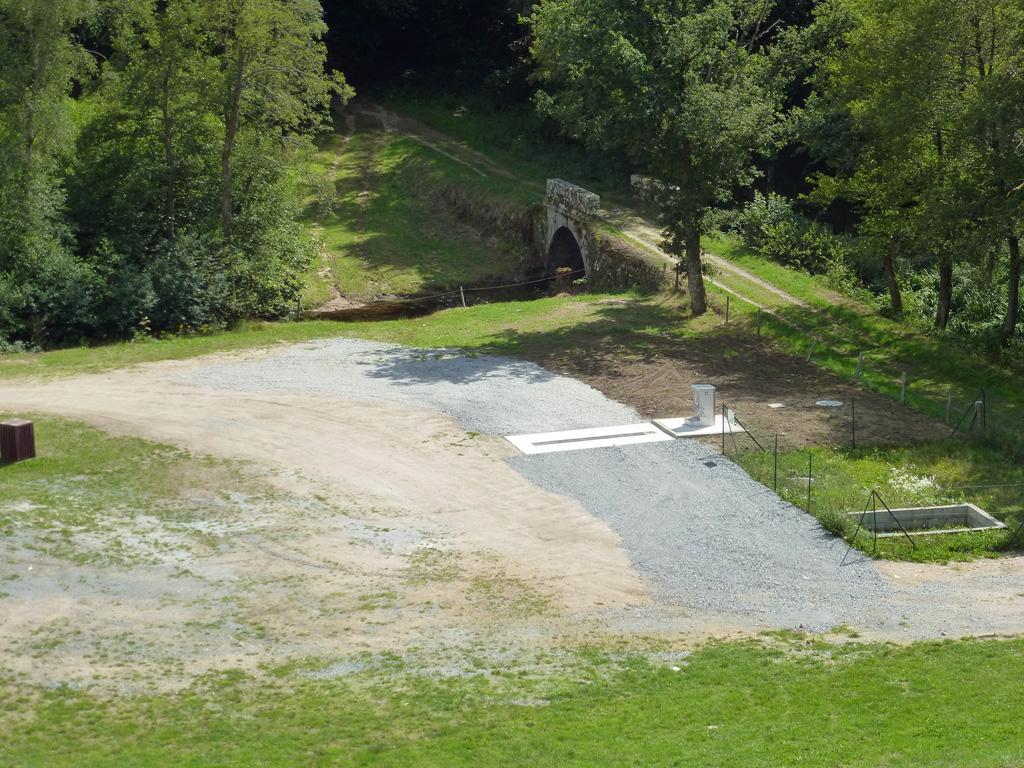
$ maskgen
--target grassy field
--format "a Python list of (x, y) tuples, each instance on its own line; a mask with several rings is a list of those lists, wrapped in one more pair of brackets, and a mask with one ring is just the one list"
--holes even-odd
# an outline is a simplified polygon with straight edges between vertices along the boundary
[[(813, 478), (810, 497), (811, 511), (827, 529), (845, 537), (863, 551), (883, 558), (929, 562), (947, 562), (994, 556), (1024, 545), (1015, 534), (1024, 520), (1024, 467), (1008, 460), (1004, 452), (977, 442), (948, 441), (907, 446), (851, 450), (826, 447), (780, 454), (777, 479), (779, 495), (805, 510), (808, 503), (808, 458)], [(904, 537), (879, 539), (877, 543), (863, 530), (854, 538), (857, 523), (846, 514), (865, 510), (870, 489), (875, 489), (890, 508), (938, 505), (970, 501), (1009, 525), (1007, 529), (972, 533), (914, 537), (916, 547), (910, 545)], [(745, 452), (735, 458), (755, 479), (772, 488), (776, 481), (772, 453)]]
[(217, 768), (261, 766), (611, 766), (847, 766), (1002, 768), (1024, 764), (1024, 724), (1021, 720), (1024, 641), (973, 641), (919, 644), (907, 647), (850, 643), (831, 645), (794, 636), (768, 641), (712, 645), (664, 666), (585, 653), (569, 667), (551, 675), (503, 674), (501, 668), (447, 680), (422, 677), (392, 661), (390, 670), (346, 679), (315, 679), (292, 667), (255, 680), (231, 671), (212, 676), (176, 695), (101, 698), (84, 691), (26, 689), (8, 680), (0, 695), (0, 764), (22, 768), (187, 766)]
[[(251, 492), (257, 484), (245, 478), (232, 463), (192, 455), (179, 449), (132, 438), (114, 437), (86, 425), (44, 415), (34, 416), (39, 456), (33, 461), (0, 467), (0, 538), (32, 531), (31, 546), (36, 552), (82, 564), (127, 567), (140, 562), (146, 553), (139, 547), (140, 521), (149, 520), (172, 525), (200, 518), (209, 521), (214, 514), (215, 499), (227, 499), (231, 493)], [(0, 421), (11, 416), (0, 412)]]
[(458, 220), (439, 199), (440, 190), (450, 184), (495, 205), (526, 205), (539, 201), (541, 194), (514, 181), (498, 182), (401, 133), (386, 131), (369, 116), (360, 113), (351, 135), (336, 133), (321, 137), (315, 159), (306, 170), (312, 182), (305, 221), (320, 235), (325, 258), (308, 274), (304, 305), (317, 306), (332, 297), (331, 285), (348, 299), (359, 300), (389, 295), (418, 294), (514, 276), (521, 260), (521, 247), (494, 236), (488, 236)]
[[(182, 360), (208, 354), (228, 352), (324, 338), (364, 338), (420, 347), (458, 347), (502, 354), (522, 354), (614, 335), (641, 340), (681, 321), (686, 316), (678, 301), (665, 297), (645, 298), (629, 293), (551, 297), (527, 302), (503, 302), (446, 310), (418, 318), (359, 323), (319, 321), (244, 324), (233, 330), (210, 334), (33, 353), (0, 356), (0, 380), (61, 376), (103, 372), (132, 365), (167, 360)], [(700, 322), (713, 323), (713, 317)]]

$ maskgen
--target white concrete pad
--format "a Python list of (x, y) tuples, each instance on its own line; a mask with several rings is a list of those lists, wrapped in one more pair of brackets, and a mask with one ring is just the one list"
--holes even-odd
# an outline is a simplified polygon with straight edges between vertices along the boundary
[[(701, 426), (696, 417), (653, 420), (652, 423), (667, 434), (675, 438), (681, 438), (722, 435), (723, 429), (723, 416), (719, 413), (715, 418), (715, 424), (711, 426)], [(732, 418), (725, 428), (726, 434), (737, 434), (745, 432), (744, 428)]]
[(556, 432), (509, 436), (505, 438), (526, 455), (608, 447), (612, 447), (668, 441), (674, 438), (651, 423), (620, 426), (592, 428)]

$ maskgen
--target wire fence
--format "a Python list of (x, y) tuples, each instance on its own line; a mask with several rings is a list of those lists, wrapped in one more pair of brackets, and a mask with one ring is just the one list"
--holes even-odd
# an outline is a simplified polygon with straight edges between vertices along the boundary
[[(585, 268), (575, 270), (560, 270), (553, 275), (522, 281), (495, 285), (465, 286), (433, 294), (404, 296), (396, 298), (377, 299), (366, 302), (364, 306), (371, 306), (375, 308), (418, 306), (436, 304), (441, 304), (443, 299), (453, 299), (453, 305), (460, 303), (464, 307), (468, 306), (466, 295), (484, 294), (542, 285), (558, 285), (570, 282), (587, 275)], [(454, 301), (457, 296), (459, 301)]]
[[(899, 465), (880, 448), (857, 446), (857, 413), (855, 399), (841, 410), (848, 422), (848, 443), (838, 446), (831, 443), (794, 448), (780, 447), (780, 433), (757, 433), (729, 406), (722, 406), (720, 448), (723, 455), (736, 461), (755, 479), (783, 499), (815, 516), (825, 528), (870, 553), (913, 559), (954, 559), (964, 553), (982, 554), (995, 551), (1024, 548), (1024, 482), (984, 482), (938, 483), (933, 476), (918, 474), (914, 465)], [(962, 504), (975, 503), (1000, 520), (1007, 527), (920, 538), (905, 531), (892, 512), (898, 509)], [(891, 528), (904, 535), (896, 539), (894, 533), (878, 538), (878, 514), (897, 522)], [(967, 469), (982, 476), (999, 469), (972, 460)], [(972, 416), (978, 423), (986, 422), (983, 399)], [(949, 441), (972, 440), (970, 433), (951, 431)], [(872, 524), (867, 526), (864, 515), (872, 511)], [(866, 495), (872, 502), (869, 506), (860, 506)], [(889, 450), (897, 452), (905, 449), (898, 447)]]
[[(839, 322), (820, 312), (815, 315), (820, 324), (812, 327), (796, 321), (741, 296), (726, 295), (724, 316), (726, 324), (730, 324), (733, 301), (739, 301), (754, 307), (751, 330), (758, 337), (768, 335), (786, 341), (792, 350), (808, 363), (812, 363), (868, 390), (884, 395), (949, 427), (951, 434), (971, 433), (1008, 452), (1015, 460), (1024, 461), (1024, 397), (998, 394), (1008, 386), (991, 387), (955, 382), (956, 376), (949, 376), (932, 366), (927, 371), (913, 364), (895, 361), (891, 351), (867, 344), (858, 344), (858, 335)], [(973, 366), (984, 371), (989, 365), (980, 359), (970, 359), (963, 352), (950, 349), (946, 368)]]

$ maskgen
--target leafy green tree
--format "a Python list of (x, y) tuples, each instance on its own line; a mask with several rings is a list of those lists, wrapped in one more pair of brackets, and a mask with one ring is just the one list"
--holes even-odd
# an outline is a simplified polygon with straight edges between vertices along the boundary
[(935, 267), (939, 276), (935, 326), (945, 329), (952, 309), (954, 263), (985, 261), (1004, 246), (1009, 256), (1008, 302), (1003, 334), (1006, 339), (1015, 334), (1018, 318), (1020, 271), (1019, 239), (1024, 197), (1016, 186), (1023, 172), (1019, 133), (1024, 122), (1022, 79), (1024, 54), (1024, 6), (1017, 0), (828, 0), (819, 10), (818, 23), (840, 31), (816, 78), (817, 97), (812, 103), (820, 124), (850, 124), (849, 145), (857, 148), (854, 160), (829, 178), (818, 178), (821, 200), (845, 198), (858, 204), (864, 217), (861, 229), (875, 240), (885, 262), (894, 308), (901, 308), (893, 254), (900, 251), (919, 263)]
[(70, 92), (74, 82), (89, 72), (92, 60), (72, 32), (91, 18), (94, 4), (81, 0), (0, 0), (0, 336), (11, 335), (14, 328), (26, 329), (22, 335), (38, 340), (51, 336), (65, 337), (75, 332), (73, 318), (86, 314), (92, 280), (74, 261), (71, 251), (71, 236), (65, 216), (65, 192), (61, 171), (71, 154), (75, 133)]
[(340, 72), (325, 72), (327, 53), (322, 37), (327, 30), (319, 0), (219, 0), (207, 4), (208, 26), (217, 41), (220, 76), (217, 85), (224, 124), (224, 135), (221, 154), (221, 217), (225, 237), (230, 243), (235, 233), (235, 184), (233, 163), (240, 133), (248, 126), (283, 137), (313, 130), (320, 125), (333, 96), (348, 97), (351, 93)]
[(711, 209), (730, 200), (736, 188), (748, 184), (757, 176), (753, 157), (772, 148), (781, 128), (780, 117), (786, 70), (764, 45), (772, 2), (764, 0), (543, 0), (532, 13), (533, 53), (542, 90), (535, 97), (541, 112), (556, 119), (568, 134), (591, 147), (625, 156), (639, 170), (666, 182), (659, 204), (667, 249), (686, 258), (688, 286), (693, 314), (706, 312), (700, 241)]
[(299, 222), (303, 193), (296, 174), (333, 98), (352, 94), (340, 74), (327, 72), (320, 4), (311, 0), (0, 0), (0, 342), (76, 343), (87, 337), (123, 337), (146, 327), (158, 331), (222, 324), (243, 316), (279, 316), (292, 308), (313, 251), (310, 235)]

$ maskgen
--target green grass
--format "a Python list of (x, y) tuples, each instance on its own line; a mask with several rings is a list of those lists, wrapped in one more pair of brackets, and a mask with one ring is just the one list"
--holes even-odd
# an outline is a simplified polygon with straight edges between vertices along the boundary
[(98, 565), (129, 565), (140, 561), (140, 521), (146, 518), (172, 523), (192, 520), (200, 513), (207, 521), (213, 513), (209, 504), (231, 492), (251, 492), (254, 484), (245, 481), (232, 463), (194, 456), (178, 449), (133, 438), (115, 437), (80, 423), (47, 416), (34, 417), (39, 458), (18, 464), (0, 465), (0, 536), (31, 533), (25, 545), (55, 557)]
[(138, 364), (170, 360), (183, 360), (205, 355), (328, 338), (364, 338), (422, 347), (461, 347), (472, 350), (512, 354), (538, 349), (552, 349), (614, 334), (643, 336), (666, 326), (677, 325), (683, 315), (659, 297), (649, 300), (630, 293), (554, 297), (522, 302), (499, 302), (441, 311), (425, 317), (364, 323), (317, 321), (244, 324), (233, 330), (203, 335), (0, 356), (0, 380), (63, 376), (107, 371)]
[[(387, 98), (388, 104), (397, 111), (414, 118), (447, 135), (464, 145), (491, 158), (542, 195), (546, 180), (553, 177), (562, 178), (604, 195), (624, 192), (629, 178), (629, 171), (610, 162), (608, 158), (560, 138), (549, 125), (545, 126), (530, 106), (510, 109), (503, 104), (498, 110), (492, 105), (465, 96), (451, 95), (392, 93)], [(456, 117), (459, 108), (468, 106), (469, 113)]]
[(438, 681), (401, 669), (343, 680), (315, 680), (288, 669), (258, 681), (230, 671), (209, 677), (180, 694), (106, 697), (69, 689), (38, 690), (8, 682), (0, 695), (0, 764), (26, 768), (88, 765), (92, 768), (303, 766), (481, 766), (589, 766), (772, 766), (845, 766), (1000, 768), (1024, 764), (1024, 726), (1021, 719), (1024, 641), (974, 641), (919, 644), (907, 647), (856, 644), (830, 645), (788, 634), (772, 641), (712, 645), (676, 662), (678, 672), (637, 659), (616, 661), (586, 653), (569, 669), (547, 676), (491, 674)]
[[(826, 528), (851, 540), (857, 525), (845, 513), (864, 511), (871, 488), (877, 490), (889, 508), (937, 505), (970, 501), (1009, 525), (1005, 530), (914, 537), (915, 547), (902, 537), (879, 539), (876, 545), (871, 536), (863, 531), (852, 540), (859, 549), (883, 558), (927, 562), (947, 562), (994, 556), (1024, 544), (1011, 538), (1024, 518), (1024, 468), (1008, 459), (1003, 451), (972, 441), (947, 441), (907, 446), (863, 449), (816, 448), (779, 454), (778, 485), (779, 495), (801, 508), (807, 508), (808, 455), (812, 465), (811, 511)], [(738, 455), (737, 461), (756, 479), (771, 488), (774, 483), (773, 455), (749, 452)]]
[(380, 296), (418, 294), (514, 276), (520, 262), (522, 247), (499, 237), (488, 237), (450, 211), (440, 196), (444, 187), (456, 187), (480, 205), (523, 207), (540, 201), (543, 195), (517, 182), (482, 175), (440, 152), (400, 133), (387, 133), (362, 116), (353, 135), (347, 139), (338, 133), (322, 136), (314, 161), (307, 168), (310, 190), (305, 220), (321, 237), (326, 258), (309, 272), (304, 302), (308, 307), (322, 303), (331, 296), (330, 283), (348, 298), (366, 299)]

